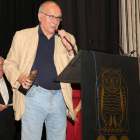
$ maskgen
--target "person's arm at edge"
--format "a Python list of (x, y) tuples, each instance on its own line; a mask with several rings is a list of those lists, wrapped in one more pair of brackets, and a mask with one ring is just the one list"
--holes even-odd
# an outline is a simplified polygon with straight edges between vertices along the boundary
[(78, 104), (74, 110), (75, 117), (75, 121), (77, 121), (78, 123), (78, 121), (77, 117), (76, 117), (79, 112), (80, 110), (81, 112), (81, 99)]

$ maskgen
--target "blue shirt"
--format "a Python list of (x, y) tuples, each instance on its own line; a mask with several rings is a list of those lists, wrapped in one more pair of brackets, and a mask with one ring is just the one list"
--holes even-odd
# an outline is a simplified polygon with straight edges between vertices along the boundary
[(32, 67), (31, 71), (36, 70), (37, 70), (37, 76), (34, 83), (32, 84), (37, 84), (42, 87), (49, 90), (57, 90), (61, 89), (60, 84), (59, 82), (54, 82), (53, 79), (57, 77), (57, 74), (56, 69), (54, 63), (54, 57), (53, 59), (54, 53), (54, 45), (55, 40), (54, 35), (48, 40), (48, 39), (44, 34), (39, 25), (39, 32), (38, 30), (39, 36), (39, 41), (37, 51), (36, 57)]

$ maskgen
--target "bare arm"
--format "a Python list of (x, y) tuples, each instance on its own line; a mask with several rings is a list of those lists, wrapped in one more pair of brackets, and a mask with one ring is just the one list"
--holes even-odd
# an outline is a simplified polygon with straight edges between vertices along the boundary
[(81, 112), (81, 100), (80, 100), (77, 106), (74, 110), (74, 114), (76, 119), (74, 120), (77, 121), (78, 121), (77, 117), (76, 117), (79, 112), (80, 110)]
[(0, 112), (7, 108), (8, 107), (3, 106), (5, 105), (0, 104)]

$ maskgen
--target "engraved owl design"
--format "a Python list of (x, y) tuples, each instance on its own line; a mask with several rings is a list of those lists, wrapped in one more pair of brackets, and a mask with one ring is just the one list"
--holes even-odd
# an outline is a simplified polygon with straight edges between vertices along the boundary
[(126, 115), (126, 111), (125, 113), (126, 107), (126, 101), (125, 92), (126, 92), (125, 88), (122, 84), (121, 70), (118, 69), (118, 70), (102, 68), (101, 78), (101, 83), (100, 83), (98, 88), (99, 100), (100, 112), (100, 116), (104, 124), (104, 126), (102, 126), (103, 131), (106, 132), (113, 132), (118, 133), (123, 131), (123, 130), (121, 126), (123, 120)]

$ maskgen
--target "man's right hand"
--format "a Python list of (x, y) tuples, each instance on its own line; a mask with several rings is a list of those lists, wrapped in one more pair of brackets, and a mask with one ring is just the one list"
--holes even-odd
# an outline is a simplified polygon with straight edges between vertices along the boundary
[(33, 81), (29, 80), (28, 75), (21, 74), (18, 78), (17, 80), (22, 86), (24, 88), (28, 90), (32, 84)]
[(2, 104), (0, 104), (0, 112), (7, 108), (8, 107), (6, 107)]

